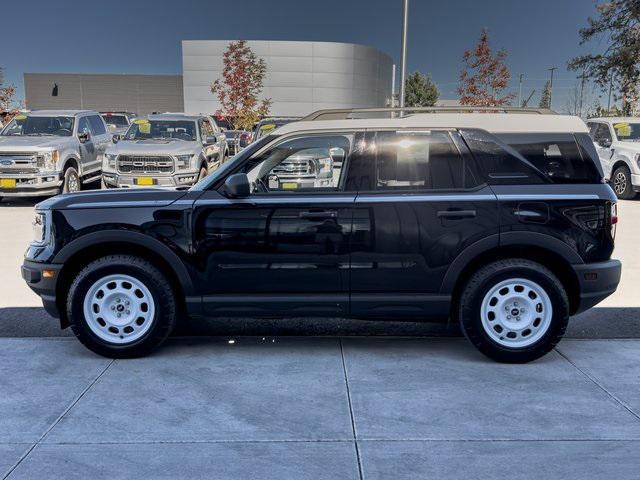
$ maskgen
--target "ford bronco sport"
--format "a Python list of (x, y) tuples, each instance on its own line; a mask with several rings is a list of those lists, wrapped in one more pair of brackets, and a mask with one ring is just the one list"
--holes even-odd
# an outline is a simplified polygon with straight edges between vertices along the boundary
[[(47, 200), (35, 207), (34, 238), (27, 251), (21, 275), (43, 301), (45, 308), (91, 350), (109, 357), (143, 356), (162, 343), (184, 316), (345, 316), (366, 319), (458, 321), (468, 339), (483, 353), (500, 362), (527, 362), (546, 354), (562, 339), (570, 316), (590, 308), (616, 290), (621, 274), (621, 262), (611, 259), (616, 225), (616, 198), (603, 177), (586, 125), (579, 118), (519, 109), (501, 109), (507, 112), (404, 108), (398, 117), (399, 109), (324, 111), (284, 126), (250, 146), (191, 189), (146, 189), (77, 193)], [(294, 155), (340, 156), (341, 164), (331, 170), (332, 181), (287, 188), (273, 178), (281, 164)], [(379, 118), (354, 118), (362, 113)]]

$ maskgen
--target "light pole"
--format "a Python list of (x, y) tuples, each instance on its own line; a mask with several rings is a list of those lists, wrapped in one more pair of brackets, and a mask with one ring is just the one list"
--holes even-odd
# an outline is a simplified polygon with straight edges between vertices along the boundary
[(553, 107), (552, 106), (553, 85), (553, 83), (554, 73), (556, 69), (557, 71), (557, 67), (552, 67), (548, 69), (551, 73), (550, 78), (549, 100), (549, 108)]
[(401, 57), (400, 87), (399, 104), (400, 107), (404, 107), (405, 103), (405, 86), (406, 64), (407, 42), (407, 34), (408, 16), (409, 0), (403, 0), (403, 21), (402, 34)]
[(518, 102), (517, 106), (520, 107), (522, 106), (522, 86), (524, 74), (521, 73), (519, 76), (519, 85)]

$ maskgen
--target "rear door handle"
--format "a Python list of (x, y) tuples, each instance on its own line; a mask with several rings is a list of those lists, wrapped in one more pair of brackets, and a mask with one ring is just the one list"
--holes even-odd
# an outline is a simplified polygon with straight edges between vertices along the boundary
[(461, 219), (466, 218), (472, 218), (476, 217), (476, 210), (445, 210), (443, 211), (437, 211), (437, 218)]
[(303, 211), (299, 213), (299, 218), (310, 219), (324, 219), (337, 218), (338, 212), (334, 210), (321, 210), (319, 211)]

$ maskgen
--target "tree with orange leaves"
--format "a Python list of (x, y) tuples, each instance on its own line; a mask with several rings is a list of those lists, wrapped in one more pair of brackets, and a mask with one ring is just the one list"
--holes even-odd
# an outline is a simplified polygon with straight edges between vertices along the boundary
[(257, 121), (268, 114), (271, 103), (270, 99), (258, 100), (263, 88), (263, 82), (266, 75), (266, 63), (264, 59), (258, 58), (244, 39), (230, 43), (223, 57), (224, 70), (221, 79), (215, 80), (211, 87), (211, 92), (217, 95), (222, 107), (215, 115), (225, 115), (236, 129), (250, 130)]
[(460, 84), (457, 91), (460, 96), (460, 104), (474, 106), (503, 106), (508, 105), (514, 100), (514, 94), (504, 94), (511, 76), (505, 62), (507, 55), (506, 50), (501, 50), (494, 54), (489, 44), (488, 30), (483, 30), (478, 44), (475, 49), (465, 51), (463, 57), (464, 67), (459, 77)]
[(16, 91), (15, 87), (10, 85), (4, 86), (3, 81), (2, 68), (0, 68), (0, 115), (6, 125), (19, 111), (19, 107), (14, 100), (15, 91)]

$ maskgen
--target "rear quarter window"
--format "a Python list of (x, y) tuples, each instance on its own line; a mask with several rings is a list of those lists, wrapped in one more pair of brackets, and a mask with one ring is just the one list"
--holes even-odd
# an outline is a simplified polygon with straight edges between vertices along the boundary
[(515, 150), (545, 176), (554, 183), (600, 183), (602, 175), (598, 167), (586, 150), (579, 145), (574, 135), (570, 133), (551, 133), (547, 134), (505, 134), (497, 135), (503, 142)]

